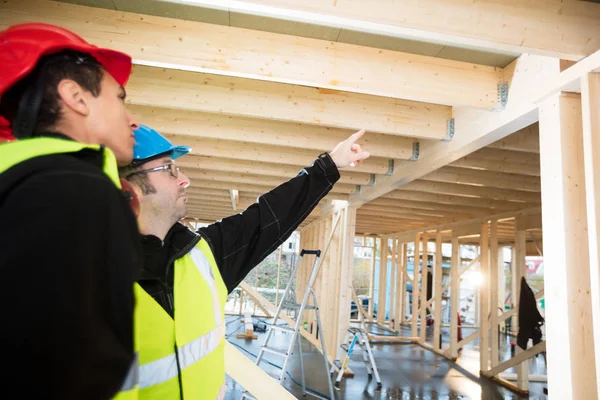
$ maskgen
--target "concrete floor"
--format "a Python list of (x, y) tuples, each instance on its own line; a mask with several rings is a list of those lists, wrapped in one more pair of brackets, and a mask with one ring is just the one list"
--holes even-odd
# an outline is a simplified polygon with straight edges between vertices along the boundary
[[(369, 380), (361, 355), (355, 351), (348, 366), (355, 372), (355, 377), (343, 379), (339, 390), (335, 394), (336, 399), (416, 399), (431, 400), (446, 399), (546, 399), (543, 390), (545, 383), (530, 383), (530, 397), (520, 396), (478, 375), (479, 365), (478, 343), (474, 340), (462, 350), (458, 364), (453, 363), (438, 355), (415, 344), (401, 344), (373, 343), (372, 347), (382, 382), (382, 391), (376, 391), (375, 379)], [(303, 347), (306, 385), (329, 396), (323, 356), (308, 341), (303, 341)], [(246, 354), (250, 359), (255, 360), (249, 353), (257, 354), (266, 337), (266, 333), (257, 333), (258, 340), (237, 339), (235, 334), (241, 332), (243, 324), (235, 317), (228, 317), (228, 340), (246, 350)], [(228, 378), (226, 399), (234, 399), (239, 400), (243, 389), (235, 382)], [(530, 374), (546, 374), (543, 355), (530, 360)], [(299, 382), (301, 378), (299, 356), (295, 353), (290, 363), (289, 373)], [(277, 331), (271, 344), (284, 349), (291, 335)], [(502, 334), (500, 355), (501, 361), (510, 358), (510, 340)], [(298, 398), (302, 397), (300, 387), (287, 377), (283, 385)], [(275, 364), (282, 365), (282, 358), (269, 354), (265, 358)], [(261, 367), (270, 373), (276, 373), (278, 369), (262, 361)], [(443, 347), (447, 348), (449, 341), (448, 330), (442, 330)], [(463, 337), (467, 336), (473, 331), (463, 327)], [(410, 330), (406, 329), (403, 336), (409, 336)], [(428, 328), (428, 342), (432, 342)], [(373, 332), (382, 331), (373, 328)], [(505, 372), (517, 372), (510, 369)]]

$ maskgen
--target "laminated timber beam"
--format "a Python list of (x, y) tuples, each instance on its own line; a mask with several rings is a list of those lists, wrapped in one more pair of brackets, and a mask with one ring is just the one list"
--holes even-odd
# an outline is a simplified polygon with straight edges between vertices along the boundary
[[(177, 161), (178, 167), (186, 173), (194, 173), (202, 171), (236, 172), (236, 173), (262, 175), (289, 179), (297, 175), (305, 166), (294, 166), (282, 164), (274, 164), (261, 162), (202, 156), (188, 156), (182, 161)], [(367, 186), (373, 183), (374, 178), (372, 174), (350, 171), (343, 169), (340, 172), (340, 178), (339, 183), (344, 183)]]
[(316, 124), (336, 128), (357, 130), (365, 127), (366, 131), (428, 139), (443, 139), (447, 134), (447, 122), (451, 117), (450, 107), (378, 96), (344, 92), (336, 89), (327, 89), (316, 86), (301, 86), (243, 78), (137, 65), (133, 69), (132, 76), (127, 86), (127, 102), (134, 105), (177, 109), (187, 111), (213, 113), (296, 123)]
[(18, 23), (34, 21), (54, 23), (73, 30), (94, 44), (120, 50), (132, 55), (137, 64), (168, 67), (174, 69), (244, 77), (255, 79), (417, 101), (421, 102), (492, 109), (498, 105), (498, 85), (502, 78), (502, 69), (452, 60), (300, 37), (152, 16), (37, 0), (7, 0), (2, 3), (0, 29)]
[(446, 45), (493, 52), (524, 53), (550, 56), (570, 60), (578, 60), (590, 54), (600, 47), (600, 12), (594, 4), (583, 2), (568, 2), (539, 0), (524, 2), (517, 0), (498, 2), (488, 0), (466, 3), (459, 0), (437, 0), (428, 2), (427, 6), (418, 0), (389, 1), (381, 2), (375, 8), (366, 3), (347, 0), (339, 0), (335, 2), (308, 2), (300, 0), (231, 0), (227, 1), (195, 0), (194, 5), (208, 8), (225, 7), (232, 13), (240, 13), (337, 28), (342, 32), (353, 31), (425, 42), (430, 42), (431, 51), (442, 51)]
[(511, 189), (532, 192), (540, 192), (540, 181), (539, 177), (524, 175), (512, 174), (500, 172), (469, 169), (446, 166), (422, 177), (423, 180), (461, 184), (500, 188), (505, 189)]
[[(285, 122), (273, 120), (269, 112), (268, 119), (262, 119), (228, 115), (217, 113), (209, 113), (135, 105), (129, 105), (129, 109), (139, 120), (165, 134), (174, 134), (202, 138), (217, 139), (309, 149), (319, 152), (330, 151), (340, 142), (348, 138), (355, 130), (332, 128), (324, 126), (291, 122)], [(364, 149), (368, 151), (372, 157), (379, 157), (391, 159), (406, 159), (412, 157), (414, 139), (394, 135), (380, 134), (369, 130), (367, 135), (360, 138), (359, 142)], [(369, 113), (374, 112), (379, 113), (378, 109), (370, 109)], [(364, 127), (357, 122), (355, 129)]]
[[(213, 139), (203, 139), (178, 135), (163, 135), (176, 145), (184, 145), (191, 146), (191, 155), (226, 158), (234, 158), (240, 160), (251, 161), (298, 166), (308, 166), (314, 162), (318, 155), (317, 151), (298, 148), (285, 147), (263, 144), (259, 144)], [(385, 174), (389, 172), (390, 168), (390, 160), (376, 157), (368, 157), (370, 158), (362, 162), (356, 167), (350, 170), (370, 174)], [(187, 158), (187, 160), (192, 160), (192, 158)]]
[(600, 50), (572, 66), (561, 72), (561, 62), (557, 59), (524, 54), (504, 69), (505, 77), (509, 82), (508, 99), (505, 109), (500, 112), (490, 112), (454, 106), (453, 113), (455, 134), (450, 142), (428, 142), (421, 145), (419, 159), (410, 165), (410, 168), (397, 169), (394, 174), (381, 178), (377, 184), (350, 197), (351, 204), (362, 204), (389, 192), (478, 150), (538, 121), (538, 102), (563, 90), (580, 90), (580, 78), (588, 73), (600, 68)]
[[(235, 189), (241, 191), (254, 191), (259, 188), (264, 189), (261, 193), (266, 193), (275, 188), (278, 184), (272, 186), (250, 182), (252, 183), (231, 181), (226, 182), (222, 181), (197, 179), (192, 179), (190, 187), (195, 189), (202, 190), (205, 188), (218, 189), (224, 189), (228, 190)], [(351, 188), (347, 185), (342, 184), (338, 185), (336, 183), (328, 196), (332, 195), (337, 199), (347, 199), (348, 194), (356, 190), (354, 186)], [(335, 196), (336, 195), (345, 195), (347, 196)], [(283, 181), (279, 182), (283, 184)]]
[(506, 150), (523, 152), (528, 153), (539, 153), (539, 123), (536, 122), (511, 134), (508, 136), (489, 145), (488, 148)]
[[(537, 204), (541, 204), (541, 197), (539, 192), (535, 192), (494, 187), (487, 187), (464, 184), (454, 183), (448, 180), (443, 182), (424, 180), (429, 178), (429, 174), (420, 180), (412, 181), (398, 190), (403, 191), (419, 191), (433, 193), (467, 197), (471, 196), (484, 199), (490, 199), (504, 201), (510, 201), (524, 203)], [(431, 175), (435, 180), (435, 175)], [(381, 180), (385, 179), (382, 176)]]
[(535, 176), (539, 177), (540, 173), (539, 158), (538, 154), (486, 148), (483, 148), (450, 164), (450, 166), (471, 169), (483, 170), (497, 172), (524, 175)]

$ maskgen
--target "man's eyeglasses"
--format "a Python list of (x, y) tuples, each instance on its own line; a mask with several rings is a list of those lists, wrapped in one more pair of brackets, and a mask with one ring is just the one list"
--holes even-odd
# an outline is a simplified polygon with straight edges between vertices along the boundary
[(136, 175), (145, 174), (158, 171), (168, 170), (168, 171), (172, 177), (177, 178), (178, 178), (179, 169), (175, 164), (171, 163), (145, 170), (136, 171), (126, 176), (125, 179), (129, 179), (132, 176)]

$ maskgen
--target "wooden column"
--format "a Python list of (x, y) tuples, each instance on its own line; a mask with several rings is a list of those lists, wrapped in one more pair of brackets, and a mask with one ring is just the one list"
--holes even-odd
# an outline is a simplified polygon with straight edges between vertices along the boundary
[(421, 261), (422, 259), (421, 282), (421, 303), (420, 320), (420, 340), (423, 344), (425, 342), (426, 334), (426, 326), (427, 304), (428, 268), (428, 238), (429, 240), (428, 232), (423, 232), (422, 239), (422, 254)]
[(542, 213), (544, 233), (543, 248), (545, 266), (546, 332), (548, 344), (548, 389), (553, 398), (564, 400), (577, 399), (594, 400), (598, 398), (593, 333), (589, 253), (583, 154), (582, 121), (581, 99), (579, 95), (562, 93), (551, 97), (540, 105), (540, 162), (542, 197)]
[[(506, 280), (504, 264), (504, 247), (500, 247), (498, 250), (498, 272), (497, 279), (498, 286), (497, 284), (498, 294), (498, 305), (502, 310), (503, 313), (505, 309), (505, 304), (506, 292), (505, 288), (506, 284)], [(500, 328), (504, 328), (505, 324), (504, 321), (500, 323)]]
[(420, 297), (419, 284), (419, 274), (420, 252), (420, 233), (417, 233), (415, 238), (414, 247), (414, 252), (413, 263), (414, 267), (413, 270), (412, 295), (412, 309), (411, 332), (411, 337), (417, 337), (418, 335), (417, 319), (418, 315), (418, 306)]
[(406, 315), (407, 301), (407, 291), (406, 289), (408, 280), (407, 277), (408, 255), (408, 244), (404, 242), (402, 251), (403, 253), (402, 278), (402, 306), (400, 310), (400, 319), (401, 323), (405, 322)]
[[(513, 261), (515, 269), (515, 284), (516, 289), (514, 302), (515, 306), (518, 310), (521, 287), (521, 278), (525, 276), (526, 237), (526, 232), (523, 230), (517, 230), (515, 234), (515, 244), (514, 261)], [(523, 390), (528, 390), (528, 374), (529, 376), (528, 362), (526, 361), (517, 365), (517, 386)], [(516, 314), (513, 318), (513, 325), (515, 320), (518, 320), (519, 314), (517, 310)], [(516, 354), (520, 354), (523, 350), (517, 346), (516, 349)], [(515, 334), (517, 334), (518, 330), (514, 330)], [(518, 221), (516, 221), (516, 225), (519, 226)]]
[(489, 230), (488, 223), (486, 222), (481, 224), (480, 247), (480, 267), (481, 281), (479, 286), (480, 336), (480, 370), (485, 371), (489, 369), (489, 322), (488, 318), (489, 312), (489, 295), (490, 281), (489, 258)]
[(371, 269), (370, 292), (368, 308), (368, 314), (371, 321), (373, 321), (375, 296), (374, 297), (375, 279), (375, 265), (376, 261), (377, 243), (379, 239), (377, 237), (373, 237), (373, 243)]
[(392, 236), (392, 244), (391, 248), (392, 252), (391, 257), (391, 266), (389, 306), (389, 319), (391, 323), (390, 327), (395, 330), (397, 325), (396, 318), (396, 296), (398, 273), (398, 249), (397, 236)]
[(596, 375), (599, 394), (600, 392), (600, 235), (600, 123), (600, 72), (589, 74), (582, 79), (582, 104), (584, 155), (586, 190), (589, 246), (590, 260), (590, 279), (593, 321), (595, 343)]
[[(518, 268), (516, 260), (517, 259), (516, 252), (516, 244), (513, 244), (511, 251), (511, 304), (513, 309), (516, 309), (518, 306), (519, 293), (518, 289), (519, 289), (518, 283), (520, 279), (518, 272)], [(518, 319), (516, 315), (511, 318), (511, 330), (515, 335), (518, 331)]]
[(460, 263), (459, 241), (457, 235), (456, 237), (453, 232), (452, 241), (451, 272), (451, 290), (450, 299), (451, 305), (450, 322), (450, 356), (457, 359), (458, 355), (457, 337), (458, 331), (458, 321), (460, 289), (459, 273)]
[(378, 323), (383, 324), (385, 321), (386, 296), (387, 280), (387, 270), (388, 248), (388, 236), (383, 236), (381, 239), (380, 257), (379, 270), (379, 282), (378, 297), (377, 320)]
[(440, 336), (440, 332), (442, 312), (441, 313), (442, 303), (442, 263), (443, 259), (442, 252), (442, 232), (438, 230), (436, 233), (436, 248), (433, 272), (433, 278), (432, 293), (434, 300), (434, 319), (433, 342), (434, 348), (441, 349)]
[(497, 230), (498, 225), (497, 221), (492, 221), (490, 225), (490, 229), (489, 252), (490, 256), (489, 265), (489, 279), (490, 301), (490, 329), (491, 337), (490, 341), (491, 353), (491, 368), (495, 367), (499, 362), (499, 350), (498, 341), (499, 337), (498, 332), (498, 282), (499, 256)]

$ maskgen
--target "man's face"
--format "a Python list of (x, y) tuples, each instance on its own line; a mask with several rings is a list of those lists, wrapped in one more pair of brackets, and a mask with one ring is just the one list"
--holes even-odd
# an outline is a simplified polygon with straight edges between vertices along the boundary
[(129, 111), (125, 108), (125, 90), (114, 79), (111, 75), (105, 72), (100, 87), (100, 93), (98, 97), (88, 96), (87, 100), (89, 103), (89, 115), (87, 119), (87, 123), (88, 131), (93, 138), (95, 143), (99, 143), (105, 145), (113, 151), (120, 166), (128, 165), (133, 160), (133, 148), (135, 144), (135, 139), (133, 130), (139, 126)]
[[(147, 173), (147, 177), (150, 185), (155, 189), (154, 193), (144, 194), (142, 200), (143, 208), (150, 209), (153, 215), (161, 215), (168, 214), (174, 223), (180, 220), (186, 216), (187, 212), (185, 188), (191, 183), (188, 177), (180, 171), (177, 173), (177, 177), (173, 176), (169, 169), (165, 169)], [(137, 170), (147, 170), (169, 165), (174, 163), (172, 159), (167, 156), (146, 163), (140, 166)]]

